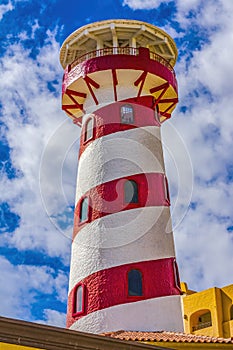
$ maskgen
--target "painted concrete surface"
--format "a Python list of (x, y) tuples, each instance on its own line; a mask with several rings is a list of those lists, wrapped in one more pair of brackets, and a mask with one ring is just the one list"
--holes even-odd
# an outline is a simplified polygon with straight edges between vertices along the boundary
[(71, 262), (69, 291), (74, 287), (77, 282), (94, 272), (111, 267), (138, 261), (144, 261), (171, 257), (175, 256), (173, 237), (171, 229), (170, 212), (169, 207), (144, 207), (146, 208), (133, 209), (126, 212), (121, 212), (98, 219), (87, 225), (80, 231), (73, 241)]
[(92, 142), (87, 148), (80, 158), (77, 182), (76, 199), (75, 205), (76, 203), (85, 192), (98, 185), (115, 179), (125, 177), (136, 174), (155, 172), (164, 173), (164, 166), (162, 148), (160, 138), (160, 128), (153, 126), (148, 127), (140, 128), (118, 132), (113, 134), (102, 137)]
[(181, 309), (181, 296), (166, 296), (168, 297), (163, 297), (114, 306), (106, 309), (97, 311), (83, 317), (75, 322), (70, 328), (74, 330), (93, 333), (101, 333), (111, 331), (115, 331), (123, 329), (125, 330), (140, 331), (158, 331), (163, 330), (179, 332), (183, 332), (183, 323), (182, 321), (183, 317)]
[[(180, 295), (180, 287), (176, 284), (177, 278), (174, 262), (174, 257), (171, 258), (161, 259), (146, 261), (140, 261), (102, 270), (88, 276), (76, 285), (70, 293), (68, 299), (67, 322), (68, 327), (72, 325), (75, 320), (80, 318), (95, 311), (111, 307), (115, 305), (125, 304), (138, 301), (173, 295)], [(141, 277), (141, 293), (134, 295), (129, 295), (128, 284), (128, 273), (133, 270), (137, 270)], [(77, 295), (77, 288), (81, 283), (83, 292), (81, 313), (77, 311), (76, 305)]]

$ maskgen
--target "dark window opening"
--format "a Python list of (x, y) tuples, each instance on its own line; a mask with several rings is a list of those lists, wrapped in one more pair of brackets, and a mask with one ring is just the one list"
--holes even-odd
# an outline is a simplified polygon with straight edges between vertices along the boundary
[(233, 320), (233, 306), (232, 304), (230, 311), (230, 320)]
[(200, 316), (200, 313), (196, 321), (195, 323), (194, 321), (194, 326), (192, 327), (192, 331), (194, 331), (205, 328), (210, 327), (212, 326), (212, 322), (211, 313), (209, 310), (208, 312), (203, 312)]
[(156, 121), (158, 121), (160, 124), (160, 117), (158, 105), (156, 105), (154, 113), (156, 114), (154, 114)]
[(138, 203), (138, 186), (136, 182), (132, 180), (127, 180), (124, 185), (124, 199), (125, 203)]
[(128, 296), (142, 296), (142, 274), (139, 270), (133, 269), (128, 272)]
[(175, 284), (177, 288), (181, 289), (180, 280), (179, 274), (178, 267), (176, 260), (173, 261), (174, 270)]
[(170, 203), (170, 198), (168, 186), (168, 182), (166, 176), (164, 176), (164, 185), (165, 199), (167, 201)]

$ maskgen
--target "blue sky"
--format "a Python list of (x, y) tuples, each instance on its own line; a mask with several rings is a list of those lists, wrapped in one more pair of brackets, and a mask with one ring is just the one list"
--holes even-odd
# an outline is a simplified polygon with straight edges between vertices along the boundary
[(1, 128), (0, 157), (1, 182), (0, 225), (0, 315), (61, 326), (65, 325), (71, 239), (79, 131), (61, 110), (61, 91), (62, 69), (59, 63), (59, 48), (66, 37), (77, 28), (90, 22), (113, 18), (126, 18), (147, 21), (165, 30), (175, 39), (179, 52), (176, 70), (179, 87), (179, 103), (171, 120), (162, 126), (162, 131), (167, 172), (172, 200), (172, 214), (177, 256), (182, 280), (187, 282), (191, 289), (199, 290), (214, 286), (220, 287), (232, 283), (233, 252), (233, 165), (232, 156), (233, 122), (232, 62), (233, 56), (233, 2), (226, 0), (112, 0), (88, 0), (84, 1), (70, 0), (0, 0), (0, 28), (1, 36), (0, 59), (1, 74), (0, 87), (0, 124)]

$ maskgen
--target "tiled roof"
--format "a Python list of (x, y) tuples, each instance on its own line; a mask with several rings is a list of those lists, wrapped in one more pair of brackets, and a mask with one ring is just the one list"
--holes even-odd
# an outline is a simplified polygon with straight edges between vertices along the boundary
[(180, 333), (176, 332), (160, 331), (151, 332), (131, 331), (126, 331), (120, 330), (122, 331), (109, 332), (101, 334), (104, 336), (115, 338), (123, 340), (137, 341), (164, 342), (173, 342), (206, 343), (233, 343), (233, 338), (224, 338), (214, 337), (199, 335)]

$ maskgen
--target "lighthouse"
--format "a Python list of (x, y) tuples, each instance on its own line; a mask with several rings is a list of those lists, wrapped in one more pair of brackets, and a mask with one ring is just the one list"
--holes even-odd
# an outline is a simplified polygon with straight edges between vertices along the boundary
[(81, 130), (76, 191), (67, 316), (67, 327), (75, 330), (94, 333), (100, 333), (119, 330), (151, 331), (160, 330), (183, 331), (181, 296), (178, 268), (176, 261), (170, 213), (170, 203), (168, 183), (165, 172), (160, 131), (161, 124), (169, 118), (178, 101), (176, 76), (173, 68), (177, 57), (177, 51), (174, 41), (167, 33), (153, 25), (135, 20), (106, 20), (83, 26), (71, 34), (62, 45), (60, 53), (60, 61), (64, 71), (62, 90), (62, 108), (65, 112)]

